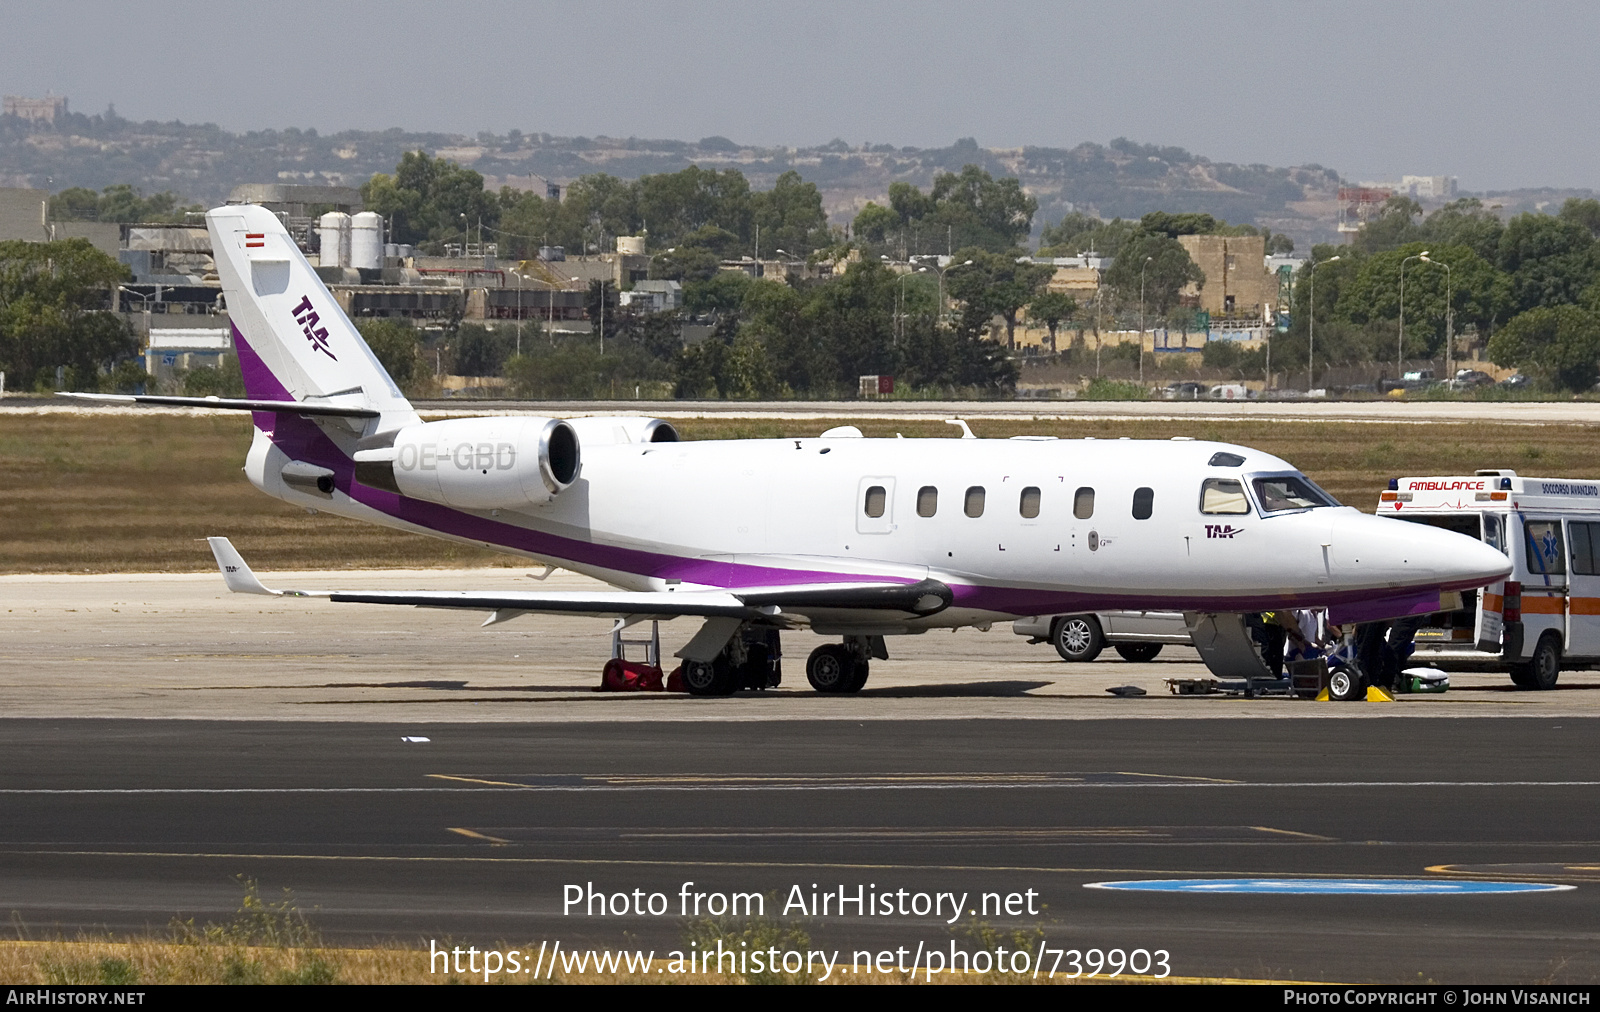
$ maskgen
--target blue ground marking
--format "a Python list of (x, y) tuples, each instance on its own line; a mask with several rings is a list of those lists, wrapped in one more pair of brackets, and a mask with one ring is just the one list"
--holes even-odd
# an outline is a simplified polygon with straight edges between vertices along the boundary
[(1391, 879), (1369, 878), (1332, 879), (1265, 878), (1216, 878), (1212, 879), (1161, 879), (1087, 883), (1084, 888), (1136, 891), (1217, 894), (1344, 895), (1448, 895), (1568, 891), (1576, 887), (1568, 885), (1523, 882), (1426, 879)]

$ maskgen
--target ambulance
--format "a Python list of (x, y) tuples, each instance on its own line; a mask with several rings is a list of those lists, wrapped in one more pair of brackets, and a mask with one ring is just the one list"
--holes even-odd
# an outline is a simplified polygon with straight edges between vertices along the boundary
[(1505, 470), (1478, 470), (1474, 475), (1394, 478), (1379, 496), (1378, 514), (1472, 536), (1505, 553), (1513, 561), (1513, 572), (1502, 582), (1462, 594), (1457, 608), (1427, 616), (1416, 637), (1416, 661), (1446, 667), (1507, 671), (1516, 686), (1533, 689), (1553, 688), (1562, 669), (1587, 669), (1600, 662), (1600, 480), (1525, 477)]

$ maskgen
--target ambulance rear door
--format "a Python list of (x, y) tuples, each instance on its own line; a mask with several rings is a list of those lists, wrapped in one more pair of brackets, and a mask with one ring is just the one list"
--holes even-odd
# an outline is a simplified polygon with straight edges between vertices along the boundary
[(1600, 657), (1600, 522), (1585, 520), (1567, 520), (1569, 571), (1569, 588), (1565, 655), (1579, 657)]
[(1558, 517), (1524, 514), (1522, 518), (1523, 535), (1521, 548), (1525, 558), (1525, 575), (1522, 592), (1522, 615), (1524, 626), (1524, 650), (1529, 653), (1545, 632), (1554, 631), (1566, 639), (1567, 557), (1565, 548), (1564, 522)]
[[(1475, 642), (1477, 650), (1495, 653), (1501, 652), (1502, 640), (1505, 581), (1499, 581), (1478, 591), (1479, 603), (1476, 612)], [(1485, 512), (1482, 516), (1482, 539), (1484, 543), (1510, 556), (1507, 539), (1509, 518), (1506, 514)]]

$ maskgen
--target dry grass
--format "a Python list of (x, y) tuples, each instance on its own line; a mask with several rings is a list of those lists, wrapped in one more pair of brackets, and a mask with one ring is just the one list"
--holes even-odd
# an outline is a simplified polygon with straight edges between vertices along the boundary
[[(213, 563), (198, 539), (221, 533), (233, 538), (262, 569), (511, 566), (510, 557), (320, 514), (313, 516), (256, 492), (240, 472), (251, 436), (247, 417), (191, 416), (153, 412), (147, 415), (0, 415), (0, 572), (206, 571)], [(1333, 422), (1109, 420), (991, 421), (971, 423), (978, 436), (1042, 435), (1151, 438), (1185, 435), (1255, 446), (1291, 461), (1344, 501), (1370, 510), (1388, 478), (1404, 474), (1469, 473), (1478, 467), (1512, 467), (1523, 473), (1556, 476), (1600, 476), (1600, 443), (1591, 427), (1578, 425), (1504, 426), (1477, 424), (1383, 425)], [(839, 421), (704, 419), (674, 422), (688, 439), (810, 436)], [(936, 421), (866, 420), (854, 422), (869, 436), (953, 436), (954, 430)]]

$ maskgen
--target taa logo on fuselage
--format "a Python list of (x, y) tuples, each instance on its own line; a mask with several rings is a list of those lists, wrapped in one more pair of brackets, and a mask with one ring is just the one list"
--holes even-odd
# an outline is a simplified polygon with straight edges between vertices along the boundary
[(319, 327), (320, 317), (313, 308), (309, 296), (303, 296), (300, 302), (292, 310), (296, 323), (302, 326), (304, 335), (316, 349), (326, 355), (332, 360), (337, 360), (329, 347), (329, 337), (327, 329)]
[(1207, 539), (1232, 539), (1238, 534), (1243, 532), (1244, 528), (1236, 528), (1231, 525), (1219, 524), (1205, 524)]

